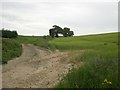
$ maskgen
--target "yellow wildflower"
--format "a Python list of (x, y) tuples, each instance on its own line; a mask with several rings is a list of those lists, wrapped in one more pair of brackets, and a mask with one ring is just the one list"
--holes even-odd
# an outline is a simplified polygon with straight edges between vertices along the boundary
[(107, 81), (107, 79), (105, 79), (104, 82), (105, 84)]
[(109, 81), (108, 84), (112, 85), (111, 84), (113, 83)]

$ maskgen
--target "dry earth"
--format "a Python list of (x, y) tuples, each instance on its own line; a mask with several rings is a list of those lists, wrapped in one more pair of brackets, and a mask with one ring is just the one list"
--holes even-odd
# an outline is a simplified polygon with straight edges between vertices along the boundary
[(2, 87), (5, 88), (50, 88), (55, 86), (69, 70), (76, 66), (71, 63), (67, 61), (69, 61), (67, 57), (68, 57), (68, 53), (66, 52), (61, 52), (57, 50), (57, 51), (52, 52), (52, 51), (28, 44), (23, 44), (23, 52), (21, 56), (12, 60), (11, 60), (7, 63), (9, 64), (3, 65), (2, 70)]

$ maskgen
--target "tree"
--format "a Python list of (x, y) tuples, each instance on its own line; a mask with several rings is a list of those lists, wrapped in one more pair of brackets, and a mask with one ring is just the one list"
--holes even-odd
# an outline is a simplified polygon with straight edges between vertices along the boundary
[(67, 37), (69, 34), (70, 30), (71, 29), (66, 27), (62, 30), (64, 31), (63, 34), (64, 32), (64, 37)]
[(1, 31), (0, 29), (0, 32), (2, 32), (2, 35), (0, 35), (4, 38), (16, 38), (18, 35), (17, 31), (11, 31), (6, 29), (5, 31), (4, 27)]
[(57, 30), (62, 30), (62, 28), (56, 25), (53, 25), (53, 28)]
[(54, 33), (55, 33), (55, 37), (59, 38), (57, 37), (59, 37), (58, 33), (61, 33), (63, 29), (59, 26), (55, 25), (53, 25)]
[(69, 36), (73, 36), (74, 34), (73, 30), (72, 32), (71, 30), (68, 35)]
[(64, 37), (73, 36), (74, 34), (74, 32), (69, 30), (71, 29), (70, 28), (64, 27), (64, 28), (63, 30), (60, 26), (54, 25), (53, 24), (53, 28), (49, 30), (49, 34), (52, 38), (57, 37), (58, 38), (59, 37), (58, 34), (63, 34)]
[(54, 37), (55, 30), (54, 29), (50, 29), (49, 32), (49, 34), (53, 39)]

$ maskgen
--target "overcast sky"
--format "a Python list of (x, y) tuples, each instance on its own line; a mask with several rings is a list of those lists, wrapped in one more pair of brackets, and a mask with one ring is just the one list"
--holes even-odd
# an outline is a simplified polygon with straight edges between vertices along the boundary
[(23, 35), (48, 35), (49, 33), (49, 29), (52, 28), (53, 25), (57, 25), (63, 28), (65, 27), (69, 27), (70, 29), (74, 31), (75, 35), (82, 35), (98, 33), (117, 32), (118, 30), (118, 1), (120, 0), (1, 0), (0, 3), (0, 20), (2, 24), (0, 24), (0, 28), (5, 28), (13, 30), (17, 30), (18, 34)]

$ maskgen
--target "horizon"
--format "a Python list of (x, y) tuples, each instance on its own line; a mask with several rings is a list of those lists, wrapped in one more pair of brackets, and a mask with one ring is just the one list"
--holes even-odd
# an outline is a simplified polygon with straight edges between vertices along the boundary
[[(90, 35), (94, 35), (107, 34), (116, 33), (120, 33), (119, 31), (117, 32), (106, 32), (100, 33), (96, 33), (92, 34), (94, 33), (90, 34), (78, 35), (74, 35), (71, 37), (78, 36), (85, 36)], [(37, 36), (35, 35), (22, 35), (18, 34), (18, 36)], [(44, 36), (48, 36), (46, 35), (41, 35), (41, 37)], [(38, 35), (38, 37), (39, 37), (39, 36)]]

